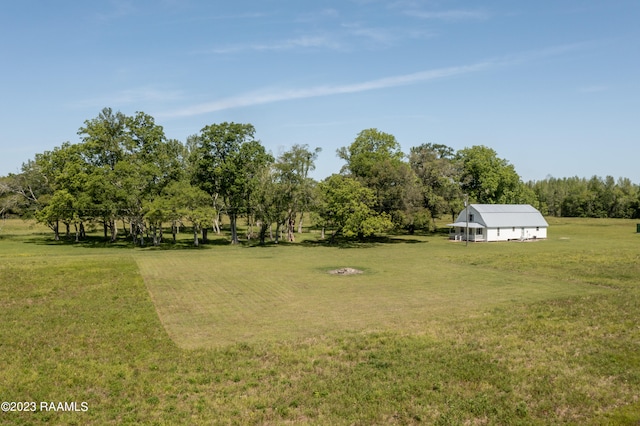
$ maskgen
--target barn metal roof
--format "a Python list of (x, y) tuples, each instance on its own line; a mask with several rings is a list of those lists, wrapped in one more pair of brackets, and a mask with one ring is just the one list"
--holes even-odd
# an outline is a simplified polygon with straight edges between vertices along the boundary
[[(508, 204), (470, 204), (469, 214), (474, 214), (473, 222), (481, 224), (488, 228), (509, 227), (548, 227), (548, 224), (540, 212), (532, 206), (527, 204), (518, 204), (514, 205)], [(465, 210), (462, 210), (455, 223), (466, 222)]]

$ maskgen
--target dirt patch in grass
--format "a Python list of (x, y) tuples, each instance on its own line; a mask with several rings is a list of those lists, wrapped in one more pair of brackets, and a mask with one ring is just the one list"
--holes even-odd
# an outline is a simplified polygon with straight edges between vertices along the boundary
[(349, 275), (360, 274), (364, 272), (362, 271), (354, 268), (344, 267), (346, 268), (341, 268), (329, 271), (329, 274), (336, 275)]

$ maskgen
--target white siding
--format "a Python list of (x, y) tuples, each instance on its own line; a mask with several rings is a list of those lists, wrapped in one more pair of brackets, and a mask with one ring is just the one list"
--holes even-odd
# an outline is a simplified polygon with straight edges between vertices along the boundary
[(541, 227), (514, 227), (509, 227), (507, 228), (491, 228), (487, 229), (487, 241), (504, 241), (526, 239), (543, 239), (547, 238), (547, 228)]

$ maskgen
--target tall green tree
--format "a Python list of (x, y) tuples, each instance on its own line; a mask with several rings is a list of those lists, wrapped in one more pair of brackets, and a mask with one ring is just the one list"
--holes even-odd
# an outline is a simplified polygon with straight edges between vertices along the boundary
[(147, 228), (144, 206), (160, 195), (163, 188), (169, 183), (180, 178), (184, 168), (184, 147), (177, 140), (167, 140), (162, 127), (156, 124), (154, 118), (142, 112), (138, 112), (133, 116), (127, 116), (119, 112), (114, 113), (110, 108), (104, 108), (95, 119), (85, 121), (85, 125), (79, 129), (85, 158), (88, 163), (94, 167), (89, 186), (90, 190), (93, 195), (95, 218), (103, 222), (106, 236), (107, 229), (111, 229), (111, 241), (115, 240), (117, 233), (116, 220), (120, 217), (125, 218), (129, 221), (134, 241), (142, 245)]
[(254, 138), (255, 128), (250, 124), (226, 123), (208, 125), (203, 128), (195, 143), (197, 144), (192, 154), (193, 174), (193, 180), (195, 184), (214, 198), (220, 197), (230, 221), (232, 245), (239, 242), (237, 231), (237, 220), (239, 216), (250, 213), (250, 206), (251, 194), (256, 188), (259, 182), (262, 170), (272, 161), (272, 157), (266, 151), (259, 141)]
[(346, 163), (342, 170), (343, 174), (351, 175), (357, 178), (366, 178), (370, 176), (377, 164), (386, 160), (397, 161), (402, 161), (404, 155), (399, 144), (394, 136), (390, 134), (382, 132), (374, 128), (362, 130), (348, 147), (342, 147), (337, 150), (337, 154), (339, 158), (343, 159)]
[(49, 202), (52, 210), (45, 208), (38, 217), (43, 218), (53, 219), (50, 213), (55, 212), (60, 216), (55, 219), (60, 220), (66, 225), (66, 234), (69, 238), (71, 224), (75, 227), (75, 238), (78, 242), (80, 237), (84, 237), (85, 229), (85, 223), (91, 220), (95, 215), (95, 206), (89, 184), (94, 168), (84, 160), (82, 146), (65, 143), (61, 147), (35, 157), (41, 164), (43, 173), (47, 176), (54, 191), (53, 195)]
[(507, 160), (499, 158), (493, 149), (481, 145), (463, 149), (457, 152), (456, 160), (460, 162), (461, 174), (461, 190), (469, 195), (470, 199), (478, 203), (490, 204), (531, 203), (535, 204), (535, 195), (522, 182), (514, 167)]
[(287, 240), (291, 242), (295, 241), (295, 225), (297, 217), (299, 217), (299, 223), (302, 223), (304, 213), (309, 210), (312, 198), (312, 193), (314, 181), (308, 177), (309, 172), (315, 169), (315, 161), (322, 148), (309, 149), (308, 145), (300, 145), (296, 144), (289, 150), (281, 154), (276, 161), (274, 171), (276, 181), (278, 185), (280, 204), (284, 210), (284, 219), (287, 232)]
[(404, 157), (399, 144), (393, 135), (374, 129), (367, 129), (360, 132), (350, 146), (339, 148), (336, 155), (347, 162), (342, 170), (343, 174), (353, 177), (366, 187), (372, 190), (376, 198), (375, 210), (380, 213), (385, 213), (392, 217), (396, 226), (411, 226), (414, 217), (420, 206), (420, 192), (417, 178), (407, 163), (403, 161)]
[[(282, 188), (283, 184), (279, 179), (278, 171), (273, 163), (270, 167), (264, 168), (259, 178), (257, 190), (252, 192), (252, 198), (251, 203), (255, 219), (259, 227), (259, 238), (260, 244), (265, 244), (267, 230), (272, 234), (272, 225), (276, 223), (275, 242), (278, 243), (280, 227), (286, 222), (287, 214), (287, 198), (282, 195), (287, 192)], [(273, 234), (271, 238), (273, 241)]]
[(166, 218), (174, 220), (178, 218), (183, 218), (192, 223), (193, 243), (196, 247), (200, 245), (199, 233), (212, 222), (215, 212), (211, 204), (211, 196), (198, 187), (193, 185), (186, 180), (174, 181), (166, 187), (164, 191), (164, 195), (162, 204), (158, 208), (163, 211), (155, 213)]
[(317, 209), (317, 213), (323, 225), (334, 229), (332, 239), (337, 235), (341, 234), (346, 237), (357, 237), (361, 238), (388, 231), (393, 227), (390, 216), (385, 213), (378, 213), (373, 208), (376, 204), (376, 197), (372, 190), (363, 186), (360, 182), (353, 178), (335, 174), (319, 183), (318, 187), (320, 199)]
[(419, 146), (411, 148), (409, 156), (409, 164), (419, 180), (422, 198), (422, 204), (429, 212), (433, 219), (438, 218), (443, 214), (447, 214), (455, 218), (463, 206), (463, 195), (460, 184), (460, 168), (455, 158), (455, 151), (450, 147), (440, 144), (425, 143)]

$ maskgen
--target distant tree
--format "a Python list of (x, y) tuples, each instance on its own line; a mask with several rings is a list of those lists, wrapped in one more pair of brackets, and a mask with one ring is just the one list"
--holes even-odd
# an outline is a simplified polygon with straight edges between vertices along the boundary
[(394, 136), (380, 131), (374, 128), (370, 128), (362, 131), (357, 135), (353, 143), (347, 147), (343, 147), (337, 150), (337, 154), (339, 158), (343, 159), (346, 163), (342, 170), (343, 174), (351, 175), (357, 178), (368, 178), (373, 172), (373, 170), (377, 164), (385, 160), (402, 161), (404, 155), (399, 144)]
[(210, 224), (216, 213), (211, 204), (211, 196), (197, 186), (191, 185), (187, 180), (182, 180), (171, 183), (164, 191), (164, 201), (160, 208), (164, 217), (174, 220), (178, 218), (184, 218), (192, 224), (193, 238), (194, 246), (200, 246), (199, 233)]
[(5, 177), (0, 177), (0, 216), (3, 220), (6, 216), (7, 212), (14, 212), (16, 204), (16, 195), (11, 191), (11, 187), (9, 183), (11, 177), (7, 176)]
[(494, 150), (485, 146), (475, 146), (457, 151), (456, 160), (460, 162), (461, 174), (460, 178), (462, 191), (468, 194), (470, 199), (478, 203), (490, 204), (513, 203), (535, 203), (535, 194), (526, 186), (522, 182), (514, 167), (505, 160), (498, 157)]
[(433, 219), (437, 218), (444, 214), (448, 214), (455, 218), (463, 206), (463, 195), (460, 184), (460, 168), (455, 158), (455, 151), (447, 145), (426, 143), (416, 147), (411, 148), (409, 156), (409, 164), (419, 180), (422, 199), (422, 206), (427, 209)]
[(421, 205), (419, 184), (414, 172), (405, 161), (399, 144), (394, 136), (375, 129), (367, 129), (360, 132), (351, 145), (338, 149), (337, 156), (346, 161), (346, 165), (342, 168), (342, 173), (357, 180), (364, 186), (372, 190), (376, 198), (375, 211), (386, 214), (391, 217), (397, 227), (408, 226), (414, 226), (413, 218)]
[(121, 216), (129, 221), (134, 241), (142, 245), (147, 231), (147, 220), (150, 216), (145, 216), (145, 206), (152, 202), (170, 182), (177, 180), (184, 172), (184, 148), (181, 143), (175, 140), (167, 140), (162, 127), (156, 124), (154, 118), (140, 111), (130, 117), (119, 112), (115, 113), (109, 108), (104, 108), (95, 119), (85, 121), (85, 125), (79, 129), (85, 161), (93, 167), (92, 174), (88, 179), (88, 189), (92, 195), (94, 207), (94, 219), (103, 222), (106, 238), (107, 230), (111, 229), (111, 241), (115, 240), (117, 233), (116, 220)]
[(332, 238), (339, 234), (349, 237), (357, 236), (361, 238), (390, 230), (393, 226), (389, 215), (385, 213), (377, 213), (373, 208), (376, 204), (375, 194), (370, 189), (365, 187), (356, 180), (352, 178), (334, 174), (320, 183), (318, 187), (320, 195), (320, 201), (317, 208), (317, 213), (323, 224), (334, 229)]
[(84, 160), (82, 146), (65, 143), (60, 147), (36, 156), (36, 161), (40, 163), (42, 172), (54, 192), (46, 204), (36, 215), (36, 218), (54, 229), (55, 238), (58, 239), (58, 221), (62, 221), (66, 227), (66, 236), (70, 237), (70, 226), (73, 225), (75, 229), (75, 240), (78, 241), (85, 233), (85, 222), (89, 221), (95, 214), (95, 205), (89, 185), (94, 168)]
[(629, 218), (640, 218), (640, 186), (634, 184), (627, 178), (619, 178), (614, 189), (614, 197), (615, 203), (611, 210), (610, 217)]
[(544, 213), (554, 216), (573, 217), (599, 217), (622, 218), (636, 218), (640, 216), (639, 205), (640, 187), (633, 184), (628, 178), (620, 178), (616, 181), (612, 176), (608, 176), (603, 179), (597, 176), (593, 176), (589, 179), (576, 177), (564, 178), (558, 178), (549, 177), (540, 181), (530, 182), (526, 185), (535, 193)]
[(103, 108), (97, 117), (84, 122), (84, 126), (78, 130), (78, 134), (81, 138), (83, 143), (87, 161), (93, 165), (99, 167), (106, 167), (113, 170), (118, 162), (123, 159), (126, 147), (131, 144), (126, 141), (127, 137), (126, 133), (127, 117), (120, 112), (115, 112), (110, 108)]
[[(263, 169), (258, 179), (257, 190), (252, 192), (251, 196), (252, 198), (251, 203), (255, 219), (259, 227), (259, 238), (260, 244), (265, 244), (267, 230), (271, 233), (273, 223), (276, 223), (275, 241), (278, 242), (280, 228), (286, 221), (288, 209), (286, 204), (288, 200), (284, 195), (286, 191), (282, 189), (282, 183), (279, 179), (279, 175), (273, 163), (271, 166)], [(273, 234), (271, 238), (273, 241)]]
[(196, 185), (214, 198), (221, 197), (225, 210), (230, 220), (232, 245), (239, 242), (237, 231), (237, 220), (240, 215), (250, 212), (249, 204), (252, 194), (258, 184), (262, 169), (267, 166), (272, 159), (260, 142), (254, 139), (255, 129), (251, 124), (225, 123), (205, 126), (195, 141), (196, 147), (192, 154), (192, 161), (194, 169), (193, 180)]
[(304, 213), (309, 210), (314, 182), (308, 176), (308, 172), (315, 169), (315, 161), (322, 148), (315, 148), (312, 152), (307, 145), (296, 145), (279, 156), (274, 166), (275, 179), (277, 183), (280, 200), (280, 204), (285, 210), (284, 215), (284, 219), (287, 232), (287, 240), (291, 242), (295, 240), (295, 229), (296, 217), (300, 217), (300, 225), (302, 222)]

